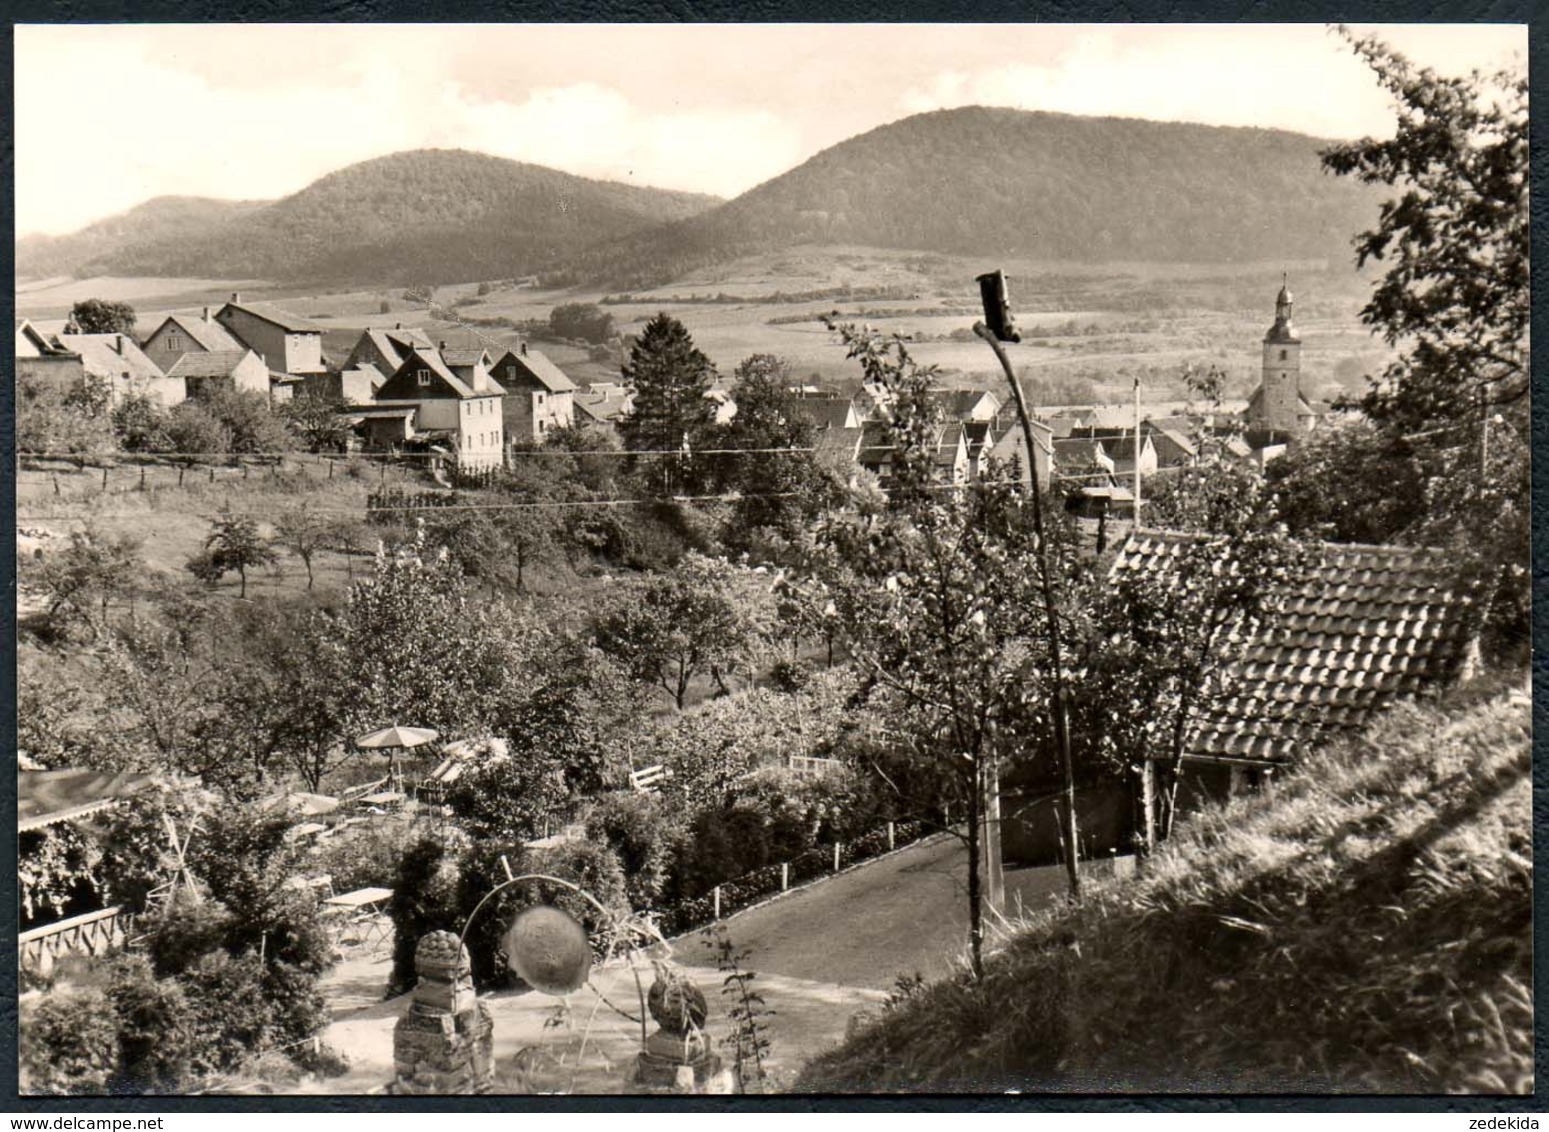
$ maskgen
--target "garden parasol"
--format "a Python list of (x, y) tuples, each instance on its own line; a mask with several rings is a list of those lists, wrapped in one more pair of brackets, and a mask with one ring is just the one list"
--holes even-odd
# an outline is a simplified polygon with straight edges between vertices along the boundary
[[(430, 729), (398, 726), (392, 726), (360, 737), (355, 741), (357, 748), (374, 750), (389, 749), (393, 750), (414, 748), (435, 741), (439, 736), (438, 732)], [(393, 774), (396, 788), (401, 789), (401, 776), (398, 770), (397, 757), (395, 753), (392, 757)]]

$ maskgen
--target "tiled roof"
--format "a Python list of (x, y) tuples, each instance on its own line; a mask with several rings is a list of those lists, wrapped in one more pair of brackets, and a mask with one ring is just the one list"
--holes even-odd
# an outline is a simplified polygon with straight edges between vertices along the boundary
[(411, 357), (407, 358), (394, 377), (401, 375), (410, 367), (417, 369), (421, 367), (427, 368), (438, 375), (460, 398), (469, 398), (481, 395), (466, 382), (452, 372), (444, 362), (439, 351), (433, 348), (416, 347)]
[(471, 367), (487, 361), (487, 351), (481, 348), (471, 347), (455, 347), (449, 346), (441, 350), (441, 356), (448, 366), (457, 367)]
[[(1229, 667), (1229, 697), (1215, 704), (1192, 724), (1185, 752), (1193, 758), (1284, 762), (1328, 735), (1362, 727), (1378, 709), (1456, 676), (1470, 640), (1465, 620), (1467, 600), (1455, 589), (1449, 559), (1442, 552), (1420, 548), (1321, 544), (1309, 563), (1283, 584), (1240, 658)], [(1162, 572), (1197, 536), (1143, 531), (1129, 538), (1115, 560), (1112, 577), (1136, 570)]]
[(632, 394), (624, 392), (602, 394), (588, 393), (576, 395), (574, 399), (575, 408), (598, 423), (613, 423), (630, 409), (632, 402)]
[(360, 374), (367, 378), (373, 391), (380, 389), (387, 379), (375, 365), (367, 361), (342, 372), (341, 377), (346, 377), (351, 374)]
[(938, 403), (944, 416), (951, 418), (962, 418), (975, 411), (982, 401), (988, 398), (998, 412), (1001, 406), (999, 399), (990, 391), (978, 389), (960, 389), (956, 390), (936, 389), (929, 392), (932, 399)]
[(163, 377), (162, 371), (150, 358), (145, 355), (130, 336), (119, 334), (60, 334), (57, 339), (63, 346), (81, 357), (83, 370), (95, 376), (115, 377), (127, 371), (133, 378), (148, 379)]
[(230, 375), (251, 352), (245, 349), (235, 350), (203, 351), (184, 354), (167, 370), (167, 377), (218, 377)]
[(270, 323), (290, 333), (321, 333), (323, 329), (320, 325), (290, 313), (268, 303), (244, 301), (245, 302), (231, 302), (222, 307), (221, 313), (230, 310), (239, 310)]
[(390, 369), (397, 369), (415, 347), (433, 348), (434, 344), (421, 329), (396, 327), (391, 329), (381, 328), (368, 329), (365, 334), (388, 364)]
[(865, 430), (860, 427), (834, 427), (818, 430), (814, 435), (813, 444), (817, 453), (827, 453), (841, 455), (852, 461), (856, 459)]
[[(861, 425), (861, 443), (855, 458), (863, 465), (874, 466), (890, 461), (894, 448), (889, 422), (871, 421)], [(940, 426), (937, 433), (934, 460), (936, 464), (949, 467), (955, 464), (959, 444), (964, 434), (964, 425), (960, 422), (953, 421)]]
[(162, 323), (163, 328), (170, 322), (176, 326), (204, 351), (222, 351), (241, 350), (246, 349), (225, 327), (213, 321), (207, 321), (196, 315), (171, 315)]
[(816, 430), (841, 429), (845, 428), (852, 412), (852, 405), (850, 401), (837, 398), (823, 398), (814, 397), (793, 399), (788, 404), (793, 413), (811, 422)]

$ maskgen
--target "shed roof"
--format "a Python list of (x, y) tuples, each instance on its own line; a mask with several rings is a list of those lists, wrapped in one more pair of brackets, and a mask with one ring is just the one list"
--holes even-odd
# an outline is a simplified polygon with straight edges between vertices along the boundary
[[(1228, 667), (1229, 694), (1192, 722), (1185, 753), (1191, 758), (1285, 762), (1330, 734), (1362, 727), (1381, 707), (1455, 677), (1468, 647), (1467, 596), (1458, 590), (1448, 557), (1441, 551), (1408, 547), (1320, 544), (1312, 560), (1281, 582), (1241, 656)], [(1141, 531), (1129, 537), (1115, 560), (1110, 578), (1136, 571), (1162, 573), (1202, 536), (1172, 532)]]
[(218, 377), (229, 376), (250, 355), (256, 358), (249, 349), (242, 348), (233, 350), (200, 351), (184, 354), (168, 369), (167, 376), (178, 377)]

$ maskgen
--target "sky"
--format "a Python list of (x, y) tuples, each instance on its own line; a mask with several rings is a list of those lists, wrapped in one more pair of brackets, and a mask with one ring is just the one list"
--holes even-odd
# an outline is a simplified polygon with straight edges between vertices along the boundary
[[(1392, 106), (1370, 73), (1324, 25), (512, 25), (209, 25), (22, 25), (15, 28), (16, 233), (66, 233), (162, 194), (270, 200), (299, 190), (322, 174), (371, 157), (422, 147), (473, 149), (587, 176), (731, 197), (779, 174), (839, 141), (911, 114), (967, 104), (1286, 129), (1337, 139), (1390, 134)], [(1471, 24), (1370, 27), (1413, 60), (1447, 74), (1526, 63), (1527, 26)], [(108, 102), (119, 128), (72, 135), (72, 109), (95, 123)]]

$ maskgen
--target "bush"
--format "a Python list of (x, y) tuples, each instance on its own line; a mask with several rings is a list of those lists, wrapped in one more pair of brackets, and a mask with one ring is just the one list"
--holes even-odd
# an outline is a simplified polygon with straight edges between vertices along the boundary
[(174, 444), (168, 432), (167, 413), (156, 399), (142, 394), (130, 394), (112, 411), (112, 423), (119, 447), (129, 452), (164, 452), (173, 448)]
[(425, 836), (408, 847), (401, 857), (393, 886), (394, 894), (390, 909), (395, 935), (393, 965), (389, 981), (389, 994), (398, 994), (413, 988), (417, 980), (414, 963), (415, 948), (423, 935), (434, 930), (460, 930), (459, 906), (460, 880), (456, 854), (444, 838)]
[[(464, 880), (462, 918), (469, 916), (478, 902), (506, 878), (499, 857), (506, 856), (515, 874), (544, 873), (576, 884), (617, 915), (627, 915), (630, 910), (623, 871), (612, 849), (586, 841), (569, 841), (551, 849), (527, 850), (511, 842), (489, 840), (476, 843), (463, 858), (461, 869)], [(502, 939), (518, 912), (543, 903), (560, 908), (581, 923), (598, 955), (604, 954), (612, 941), (609, 931), (613, 917), (603, 915), (592, 903), (565, 886), (543, 882), (525, 882), (505, 890), (487, 904), (469, 929), (468, 944), (476, 983), (494, 987), (511, 981)]]
[(256, 955), (234, 956), (218, 950), (202, 957), (178, 978), (189, 1004), (192, 1036), (190, 1066), (199, 1075), (234, 1072), (242, 1067), (249, 1059), (274, 1043), (273, 1011), (267, 998), (263, 965)]
[(223, 948), (234, 919), (231, 912), (221, 902), (214, 900), (197, 901), (181, 896), (161, 910), (141, 917), (137, 926), (144, 937), (146, 949), (156, 974), (163, 977), (179, 975), (191, 968), (205, 955)]
[(192, 455), (196, 454), (223, 455), (232, 451), (233, 438), (230, 429), (200, 401), (189, 399), (174, 407), (166, 416), (166, 434), (173, 449), (180, 453)]
[(678, 831), (674, 822), (664, 811), (662, 800), (658, 796), (629, 791), (620, 791), (599, 796), (585, 819), (588, 840), (610, 847), (618, 859), (625, 878), (625, 890), (630, 903), (636, 909), (650, 908), (657, 903), (667, 881)]
[(142, 1093), (175, 1092), (187, 1080), (190, 1070), (192, 1034), (189, 1005), (180, 985), (172, 980), (159, 980), (145, 956), (131, 953), (116, 957), (109, 968), (107, 997), (118, 1020), (119, 1071), (113, 1086), (114, 1093)]
[(813, 667), (809, 662), (801, 660), (785, 660), (777, 663), (771, 668), (768, 678), (769, 686), (777, 691), (788, 694), (799, 693), (807, 687), (813, 676)]
[(101, 1094), (118, 1072), (119, 1045), (116, 1013), (103, 993), (94, 990), (79, 993), (49, 994), (34, 1003), (23, 1002), (20, 1015), (19, 1084), (23, 1092), (66, 1094)]

